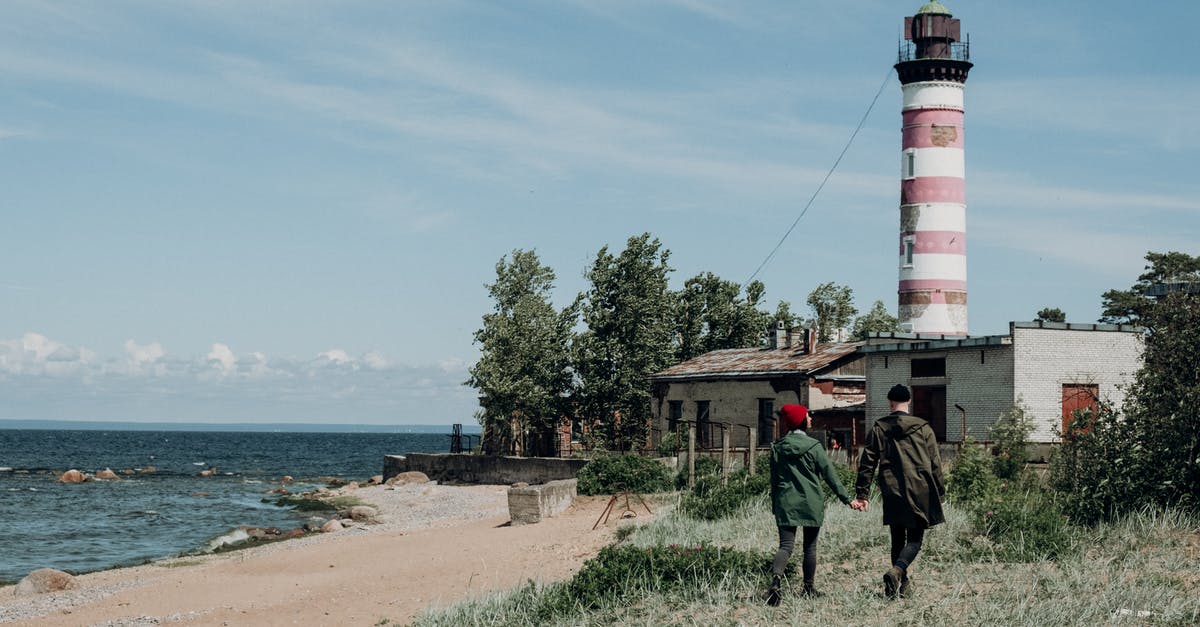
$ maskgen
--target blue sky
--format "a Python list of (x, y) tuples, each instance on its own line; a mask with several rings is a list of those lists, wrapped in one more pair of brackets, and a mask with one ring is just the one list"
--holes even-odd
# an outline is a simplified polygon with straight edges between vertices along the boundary
[[(783, 298), (803, 313), (808, 292), (825, 280), (851, 286), (863, 311), (879, 298), (895, 310), (901, 92), (892, 70), (901, 25), (920, 1), (766, 2), (559, 0), (545, 2), (122, 0), (67, 3), (7, 0), (0, 11), (0, 418), (227, 422), (470, 423), (475, 407), (473, 391), (460, 385), (478, 352), (470, 337), (491, 305), (484, 288), (498, 259), (515, 248), (534, 249), (558, 274), (556, 299), (564, 304), (587, 286), (582, 273), (599, 248), (649, 230), (671, 250), (675, 285), (704, 270), (738, 282), (748, 278), (802, 209), (886, 78), (883, 94), (834, 176), (762, 275), (770, 307)], [(1194, 32), (1200, 9), (1193, 3), (1087, 3), (947, 1), (971, 38), (973, 70), (965, 92), (970, 332), (991, 335), (1047, 306), (1062, 308), (1073, 322), (1094, 322), (1104, 290), (1132, 285), (1149, 250), (1200, 253), (1200, 115)]]

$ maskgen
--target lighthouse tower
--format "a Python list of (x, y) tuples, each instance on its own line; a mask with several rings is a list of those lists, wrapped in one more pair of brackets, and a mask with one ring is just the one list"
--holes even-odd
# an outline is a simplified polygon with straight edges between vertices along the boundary
[(966, 276), (966, 213), (964, 175), (964, 88), (969, 70), (969, 41), (960, 41), (960, 24), (939, 1), (926, 2), (913, 17), (906, 17), (896, 70), (903, 90), (902, 173), (900, 201), (900, 234), (898, 316), (901, 328), (909, 332), (967, 336), (968, 330)]

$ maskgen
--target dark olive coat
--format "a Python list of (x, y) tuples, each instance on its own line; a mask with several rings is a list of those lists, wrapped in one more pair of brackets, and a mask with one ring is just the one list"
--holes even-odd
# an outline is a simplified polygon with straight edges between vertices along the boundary
[(848, 503), (851, 499), (819, 442), (800, 430), (794, 430), (772, 444), (770, 460), (772, 507), (778, 526), (817, 527), (822, 526), (824, 513), (824, 496), (818, 481), (823, 479), (843, 503)]
[(919, 528), (934, 526), (944, 521), (942, 502), (944, 487), (939, 453), (935, 433), (924, 419), (901, 412), (896, 412), (876, 421), (867, 436), (864, 448), (860, 457), (856, 488), (858, 498), (867, 498), (872, 478), (878, 469), (878, 484), (883, 500), (883, 524)]

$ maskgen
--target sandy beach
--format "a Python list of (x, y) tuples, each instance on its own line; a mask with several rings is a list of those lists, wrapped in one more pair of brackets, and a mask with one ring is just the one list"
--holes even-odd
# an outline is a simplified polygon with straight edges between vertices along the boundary
[(377, 523), (222, 554), (186, 557), (78, 576), (74, 590), (17, 597), (12, 587), (0, 590), (0, 623), (31, 625), (358, 625), (407, 624), (429, 607), (449, 605), (466, 598), (514, 588), (529, 580), (549, 582), (567, 578), (611, 540), (617, 525), (616, 515), (593, 532), (592, 527), (604, 510), (608, 497), (578, 497), (568, 511), (535, 524), (509, 526), (506, 486), (450, 486), (415, 484), (403, 486), (371, 486), (356, 489), (355, 496), (380, 510)]

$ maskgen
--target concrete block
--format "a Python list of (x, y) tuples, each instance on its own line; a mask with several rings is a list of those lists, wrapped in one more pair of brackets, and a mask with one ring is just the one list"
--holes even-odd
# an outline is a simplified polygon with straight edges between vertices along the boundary
[(510, 518), (512, 525), (531, 524), (561, 513), (571, 504), (577, 493), (577, 479), (557, 480), (542, 484), (508, 488), (508, 501)]

